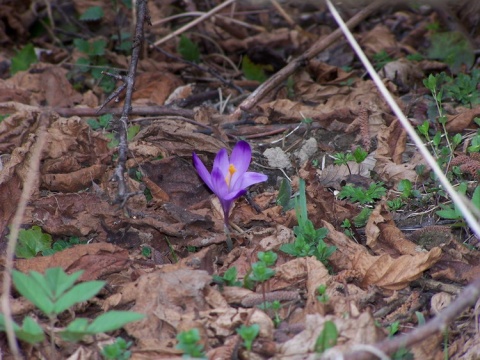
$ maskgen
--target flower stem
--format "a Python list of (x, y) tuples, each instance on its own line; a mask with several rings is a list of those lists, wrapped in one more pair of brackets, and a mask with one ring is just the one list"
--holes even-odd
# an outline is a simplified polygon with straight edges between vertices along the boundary
[(227, 219), (224, 224), (224, 229), (226, 237), (227, 249), (229, 253), (233, 248), (233, 243), (230, 235), (230, 231), (228, 221)]

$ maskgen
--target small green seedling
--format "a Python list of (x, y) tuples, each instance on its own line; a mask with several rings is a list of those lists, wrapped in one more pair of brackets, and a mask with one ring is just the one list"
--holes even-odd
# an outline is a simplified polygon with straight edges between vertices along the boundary
[(270, 302), (268, 301), (260, 304), (258, 307), (260, 309), (266, 311), (270, 310), (273, 311), (274, 316), (273, 320), (274, 324), (276, 327), (280, 324), (282, 320), (280, 316), (279, 312), (282, 306), (281, 302), (278, 300), (274, 300), (276, 301)]
[(357, 147), (353, 152), (349, 153), (337, 153), (333, 156), (335, 165), (346, 165), (350, 175), (352, 175), (352, 173), (350, 167), (348, 163), (349, 161), (355, 162), (359, 164), (361, 163), (367, 158), (368, 154), (363, 148), (359, 147)]
[(242, 60), (242, 71), (246, 79), (249, 80), (257, 81), (261, 83), (263, 83), (268, 78), (262, 65), (256, 64), (247, 56), (245, 55)]
[(377, 71), (381, 69), (388, 63), (393, 61), (394, 59), (384, 50), (379, 51), (381, 52), (375, 53), (372, 57), (373, 63), (375, 64), (374, 66)]
[(20, 51), (17, 51), (17, 54), (12, 58), (11, 63), (10, 70), (11, 76), (18, 72), (28, 70), (31, 64), (38, 62), (34, 47), (31, 42), (23, 47)]
[(281, 183), (276, 201), (277, 205), (283, 206), (282, 207), (284, 212), (285, 212), (295, 207), (295, 199), (292, 199), (292, 191), (290, 182), (285, 178), (284, 178)]
[(241, 282), (237, 280), (237, 269), (235, 266), (230, 268), (225, 272), (223, 276), (213, 275), (213, 279), (215, 283), (219, 284), (221, 286), (234, 286), (241, 287), (242, 283)]
[(298, 257), (314, 256), (326, 266), (328, 262), (328, 258), (337, 249), (333, 246), (328, 246), (323, 240), (329, 232), (326, 228), (315, 229), (313, 223), (308, 219), (305, 188), (305, 181), (301, 178), (299, 185), (299, 194), (295, 199), (295, 209), (298, 225), (293, 228), (296, 237), (294, 243), (284, 244), (280, 247), (280, 250), (290, 255)]
[(369, 188), (365, 189), (361, 187), (357, 187), (352, 185), (344, 185), (338, 195), (340, 199), (348, 199), (352, 202), (359, 202), (361, 205), (374, 203), (377, 200), (381, 198), (386, 195), (386, 188), (384, 187), (382, 182), (370, 184)]
[(200, 61), (200, 50), (197, 44), (195, 43), (182, 33), (177, 48), (178, 53), (182, 56), (182, 58), (188, 61), (195, 63), (199, 63)]
[(38, 253), (52, 249), (52, 238), (50, 234), (43, 233), (42, 229), (38, 226), (32, 226), (32, 228), (25, 230), (23, 229), (19, 231), (18, 238), (18, 242), (16, 248), (15, 254), (17, 258), (25, 258), (27, 259), (35, 257)]
[(243, 339), (245, 348), (248, 350), (246, 351), (251, 351), (253, 343), (260, 331), (260, 326), (257, 324), (252, 324), (251, 326), (247, 326), (243, 325), (239, 328), (237, 330), (237, 334)]
[(333, 347), (337, 344), (338, 336), (338, 331), (334, 322), (329, 320), (324, 323), (324, 327), (322, 331), (318, 337), (317, 337), (314, 349), (317, 354), (323, 354), (327, 350)]
[[(33, 270), (27, 275), (15, 270), (12, 271), (12, 280), (18, 292), (36, 306), (51, 321), (48, 327), (50, 334), (51, 346), (54, 346), (54, 338), (59, 336), (66, 341), (80, 341), (84, 336), (93, 335), (116, 330), (121, 328), (126, 324), (143, 319), (144, 314), (126, 311), (109, 311), (99, 316), (92, 321), (84, 318), (76, 318), (63, 330), (57, 333), (54, 328), (58, 315), (78, 303), (89, 300), (99, 292), (105, 285), (105, 281), (91, 281), (75, 284), (84, 271), (79, 271), (69, 275), (64, 272), (62, 268), (49, 268), (43, 275)], [(37, 344), (45, 340), (44, 328), (28, 315), (24, 319), (22, 327), (13, 322), (14, 333), (18, 338), (31, 344)], [(5, 317), (0, 313), (0, 331), (5, 331)]]
[[(436, 212), (437, 215), (442, 218), (451, 220), (462, 221), (463, 219), (463, 215), (459, 209), (456, 205), (440, 205), (442, 209)], [(474, 191), (472, 197), (471, 201), (476, 208), (480, 210), (480, 186), (477, 186)], [(458, 187), (458, 192), (463, 195), (465, 195), (467, 190), (467, 183), (460, 183)]]
[(105, 360), (126, 360), (130, 359), (131, 355), (131, 351), (128, 350), (132, 344), (132, 341), (126, 342), (124, 338), (118, 337), (114, 343), (107, 345), (103, 347), (101, 353)]
[(275, 252), (271, 251), (266, 251), (268, 252), (258, 252), (257, 256), (259, 260), (263, 262), (268, 266), (272, 266), (276, 263), (278, 256)]
[(111, 120), (113, 119), (113, 115), (111, 114), (103, 114), (98, 117), (98, 119), (90, 118), (86, 120), (88, 125), (94, 130), (107, 129), (110, 124)]
[(404, 206), (405, 205), (404, 201), (400, 198), (394, 198), (396, 199), (388, 200), (387, 201), (387, 205), (390, 211), (394, 212), (398, 210)]
[(184, 358), (189, 358), (206, 359), (206, 357), (203, 345), (199, 343), (201, 339), (199, 330), (195, 328), (187, 331), (180, 332), (176, 337), (178, 342), (176, 348), (180, 350), (184, 353)]
[(345, 229), (344, 232), (345, 235), (349, 237), (353, 237), (354, 235), (353, 231), (352, 230), (352, 225), (349, 219), (346, 219), (342, 222), (341, 227), (341, 228)]
[(320, 285), (319, 285), (316, 290), (318, 294), (317, 299), (320, 302), (325, 304), (326, 303), (329, 301), (329, 296), (326, 294), (327, 286), (324, 284)]
[(86, 241), (81, 241), (78, 237), (74, 236), (71, 237), (65, 240), (59, 240), (55, 241), (51, 249), (47, 249), (41, 252), (43, 256), (48, 256), (64, 250), (70, 248), (75, 247), (73, 246), (81, 244), (85, 244), (88, 242)]

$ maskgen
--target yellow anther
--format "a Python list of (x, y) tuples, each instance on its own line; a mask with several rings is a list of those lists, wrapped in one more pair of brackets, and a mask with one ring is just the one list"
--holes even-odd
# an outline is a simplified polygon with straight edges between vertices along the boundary
[(230, 163), (228, 172), (229, 172), (225, 178), (227, 185), (230, 185), (231, 177), (232, 179), (233, 174), (237, 171), (234, 165)]

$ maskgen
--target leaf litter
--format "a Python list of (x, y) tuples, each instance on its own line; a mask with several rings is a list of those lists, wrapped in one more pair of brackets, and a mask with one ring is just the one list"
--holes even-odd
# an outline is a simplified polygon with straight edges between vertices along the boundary
[[(77, 236), (88, 242), (50, 255), (15, 260), (15, 268), (24, 272), (60, 266), (67, 272), (85, 270), (81, 280), (104, 279), (110, 287), (87, 304), (73, 308), (75, 316), (87, 316), (111, 309), (127, 309), (148, 314), (144, 320), (126, 325), (121, 334), (134, 342), (132, 359), (181, 358), (176, 336), (181, 332), (197, 328), (209, 359), (245, 358), (316, 359), (315, 348), (327, 321), (334, 322), (339, 335), (334, 351), (347, 352), (390, 339), (387, 327), (399, 320), (402, 334), (420, 323), (419, 314), (432, 319), (478, 274), (478, 240), (464, 225), (460, 231), (435, 216), (435, 210), (446, 197), (429, 197), (430, 175), (423, 159), (410, 144), (408, 136), (341, 39), (334, 46), (335, 56), (327, 49), (311, 60), (238, 120), (229, 115), (242, 104), (241, 91), (251, 91), (260, 85), (258, 79), (243, 79), (239, 63), (247, 51), (268, 78), (284, 67), (289, 56), (299, 56), (317, 40), (335, 29), (323, 4), (286, 5), (294, 19), (295, 28), (270, 4), (239, 3), (232, 16), (229, 9), (198, 25), (201, 33), (185, 33), (200, 46), (200, 64), (216, 74), (206, 73), (181, 59), (176, 38), (160, 46), (174, 57), (149, 47), (139, 62), (132, 107), (145, 109), (169, 103), (171, 115), (134, 116), (131, 125), (141, 125), (128, 146), (126, 183), (132, 194), (123, 205), (114, 202), (119, 185), (113, 180), (117, 158), (111, 135), (118, 131), (115, 117), (106, 128), (94, 130), (86, 123), (106, 97), (98, 83), (76, 78), (68, 82), (70, 68), (61, 64), (68, 57), (65, 46), (38, 39), (28, 39), (56, 54), (12, 76), (2, 73), (0, 111), (5, 117), (0, 123), (0, 248), (4, 254), (11, 224), (28, 168), (40, 120), (47, 123), (46, 145), (41, 155), (41, 166), (22, 221), (22, 228), (37, 226), (56, 240)], [(365, 52), (377, 62), (385, 83), (415, 125), (427, 120), (436, 127), (432, 98), (422, 83), (427, 74), (445, 70), (469, 72), (468, 67), (437, 56), (426, 59), (434, 24), (450, 27), (444, 22), (445, 10), (429, 4), (419, 10), (401, 4), (381, 7), (355, 31)], [(233, 250), (227, 253), (223, 208), (194, 171), (191, 158), (194, 151), (211, 170), (215, 155), (223, 148), (231, 149), (243, 137), (252, 147), (253, 171), (268, 174), (269, 180), (235, 202), (231, 210)], [(300, 178), (305, 179), (308, 216), (316, 228), (328, 228), (325, 244), (337, 247), (326, 266), (314, 256), (296, 258), (279, 251), (281, 246), (295, 241), (296, 209), (284, 210), (278, 201), (280, 178), (291, 178), (294, 198)], [(447, 350), (451, 359), (478, 357), (474, 317), (457, 319), (451, 324), (446, 351), (439, 333), (409, 347), (416, 358), (440, 359)], [(456, 148), (451, 166), (459, 165), (473, 189), (478, 179), (477, 151), (466, 150), (474, 141), (478, 102), (468, 108), (446, 99), (446, 130), (466, 137), (462, 148)], [(235, 266), (238, 279), (243, 286), (248, 280), (258, 252), (273, 250), (278, 254), (274, 277), (248, 288), (216, 284), (212, 278)], [(347, 183), (364, 187), (382, 181), (388, 194), (373, 205), (362, 225), (352, 225), (353, 237), (345, 234), (345, 220), (354, 223), (365, 207), (334, 195)], [(387, 203), (398, 194), (400, 181), (408, 179), (425, 198), (406, 198), (403, 210), (395, 212)], [(352, 151), (361, 146), (369, 152), (369, 162), (334, 165), (332, 154)], [(58, 343), (63, 358), (88, 357), (99, 351), (94, 342), (83, 341), (75, 349)], [(236, 329), (253, 323), (261, 326), (251, 352), (245, 350)], [(147, 30), (156, 41), (179, 27), (183, 22), (172, 18)], [(14, 33), (27, 43), (27, 25), (15, 21), (10, 4), (2, 10)], [(149, 4), (152, 20), (166, 19), (173, 13), (172, 3)], [(32, 306), (16, 295), (11, 301), (12, 315), (23, 316), (32, 311)], [(105, 55), (112, 65), (127, 68), (125, 54), (108, 50)], [(92, 35), (108, 38), (108, 29), (87, 23), (80, 24)], [(475, 24), (463, 4), (450, 9), (465, 20), (465, 27)], [(258, 307), (264, 301), (281, 301), (278, 324), (272, 310)], [(276, 148), (282, 151), (283, 165), (277, 166), (263, 155)], [(7, 47), (1, 58), (13, 57), (12, 33), (1, 33)], [(106, 7), (102, 25), (112, 24), (125, 9), (117, 9), (117, 15)], [(89, 6), (74, 0), (77, 13), (84, 13)], [(319, 300), (319, 285), (326, 285), (325, 302)], [(31, 358), (41, 358), (42, 350), (30, 350)], [(472, 30), (469, 41), (478, 43), (478, 33)], [(6, 338), (1, 334), (0, 347), (8, 349)], [(407, 55), (422, 54), (423, 60), (411, 60)], [(80, 107), (91, 115), (77, 115)], [(146, 247), (152, 251), (147, 257), (141, 252)], [(84, 56), (76, 49), (73, 59)], [(180, 112), (184, 103), (191, 112)], [(312, 143), (314, 152), (303, 152)], [(191, 4), (204, 10), (206, 4)], [(317, 17), (326, 17), (318, 25)]]

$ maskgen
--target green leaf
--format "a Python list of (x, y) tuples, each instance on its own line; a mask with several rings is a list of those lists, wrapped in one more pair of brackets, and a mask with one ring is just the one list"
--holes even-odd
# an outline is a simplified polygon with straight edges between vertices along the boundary
[(45, 273), (45, 278), (48, 285), (49, 290), (52, 294), (54, 299), (57, 299), (69, 289), (70, 289), (83, 273), (83, 270), (78, 271), (70, 275), (66, 274), (64, 270), (60, 267), (56, 267), (47, 269)]
[(15, 255), (20, 258), (31, 258), (36, 256), (40, 252), (47, 249), (51, 248), (52, 241), (52, 237), (48, 234), (42, 232), (42, 229), (38, 226), (34, 226), (28, 230), (23, 229), (19, 231), (18, 239), (18, 243), (16, 249)]
[(87, 8), (83, 14), (79, 17), (79, 20), (84, 21), (96, 21), (101, 19), (105, 16), (104, 15), (103, 9), (99, 6), (94, 6)]
[(282, 206), (284, 212), (289, 210), (288, 206), (292, 204), (290, 200), (292, 191), (290, 182), (285, 178), (283, 178), (281, 183), (276, 201), (278, 205)]
[(260, 326), (257, 324), (252, 324), (251, 326), (247, 326), (243, 325), (238, 329), (237, 328), (237, 333), (241, 336), (244, 341), (244, 345), (247, 350), (247, 351), (251, 351), (253, 343), (253, 342), (258, 335), (260, 330)]
[(477, 186), (474, 191), (473, 195), (472, 196), (472, 202), (476, 208), (480, 210), (480, 186)]
[(446, 62), (450, 67), (453, 73), (457, 73), (460, 71), (463, 64), (468, 68), (472, 68), (475, 58), (475, 54), (467, 37), (459, 31), (451, 31), (453, 32), (434, 33), (431, 38), (431, 46), (428, 50), (427, 57), (430, 59), (437, 59)]
[(53, 302), (49, 299), (49, 295), (46, 291), (44, 286), (40, 285), (35, 279), (28, 276), (16, 270), (12, 270), (12, 279), (16, 289), (23, 296), (31, 302), (38, 308), (48, 316), (52, 314), (54, 306)]
[(314, 351), (321, 354), (327, 350), (327, 349), (331, 348), (336, 345), (338, 337), (338, 331), (336, 327), (335, 323), (329, 320), (324, 323), (324, 327), (322, 331), (316, 340)]
[(140, 125), (131, 125), (133, 126), (129, 126), (127, 130), (127, 141), (132, 141), (136, 135), (137, 135), (140, 130)]
[(88, 324), (88, 319), (82, 318), (77, 318), (68, 325), (66, 329), (60, 332), (60, 335), (63, 340), (69, 341), (73, 341), (75, 342), (81, 340), (85, 336), (89, 334), (87, 330)]
[[(0, 331), (4, 331), (6, 330), (5, 325), (5, 317), (4, 315), (0, 313)], [(12, 323), (14, 331), (18, 331), (20, 328), (18, 324), (13, 321)]]
[(107, 43), (105, 39), (98, 39), (100, 40), (95, 40), (91, 45), (91, 51), (89, 54), (93, 56), (103, 56), (105, 53), (106, 45)]
[(90, 334), (97, 334), (105, 332), (113, 331), (121, 328), (128, 323), (138, 321), (143, 319), (146, 317), (144, 314), (128, 311), (109, 311), (99, 316), (89, 325), (87, 329)]
[(29, 316), (26, 316), (23, 321), (22, 328), (15, 331), (16, 336), (20, 339), (31, 344), (37, 344), (45, 340), (45, 335), (43, 330), (40, 326), (34, 319)]
[(12, 75), (20, 71), (28, 70), (31, 64), (38, 62), (38, 60), (34, 48), (33, 44), (29, 43), (23, 47), (20, 51), (17, 51), (17, 54), (12, 58), (11, 63), (10, 71)]
[(75, 304), (91, 299), (94, 296), (102, 289), (105, 284), (105, 281), (90, 281), (75, 285), (75, 286), (59, 298), (54, 305), (54, 310), (57, 315)]
[(200, 50), (197, 44), (196, 44), (191, 40), (183, 34), (182, 34), (179, 41), (177, 49), (178, 52), (185, 60), (190, 61), (195, 63), (199, 63), (200, 61)]
[(242, 71), (246, 79), (256, 81), (263, 83), (267, 78), (267, 76), (261, 65), (258, 65), (252, 62), (248, 56), (244, 56), (242, 62)]
[(462, 215), (460, 211), (458, 209), (449, 207), (445, 207), (444, 209), (436, 211), (436, 214), (440, 217), (445, 219), (449, 219), (456, 220), (462, 219)]

